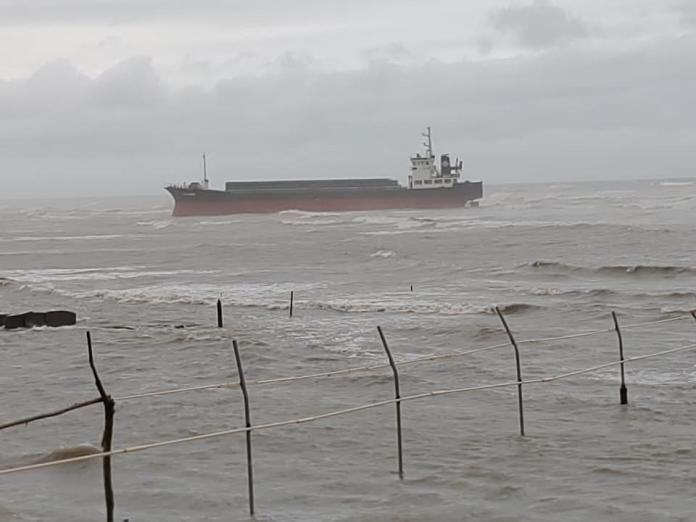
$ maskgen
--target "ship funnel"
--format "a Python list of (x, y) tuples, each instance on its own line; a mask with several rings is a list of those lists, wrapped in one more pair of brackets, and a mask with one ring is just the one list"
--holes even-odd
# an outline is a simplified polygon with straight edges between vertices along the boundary
[(442, 154), (440, 159), (441, 173), (444, 176), (449, 176), (451, 173), (451, 166), (449, 154)]

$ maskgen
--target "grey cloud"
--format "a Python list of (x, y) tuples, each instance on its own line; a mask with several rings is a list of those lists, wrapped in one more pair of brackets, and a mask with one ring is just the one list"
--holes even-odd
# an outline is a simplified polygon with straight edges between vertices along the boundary
[(526, 58), (445, 64), (434, 61), (414, 68), (387, 62), (372, 62), (364, 69), (335, 73), (320, 72), (302, 66), (285, 68), (272, 75), (240, 77), (222, 81), (211, 89), (174, 87), (162, 81), (147, 58), (136, 58), (120, 63), (94, 79), (81, 74), (65, 61), (50, 64), (25, 81), (0, 82), (0, 178), (4, 196), (118, 193), (156, 193), (166, 183), (197, 177), (200, 152), (208, 152), (211, 175), (218, 186), (226, 179), (369, 176), (406, 177), (409, 154), (419, 149), (422, 127), (433, 126), (437, 151), (463, 155), (468, 175), (488, 182), (621, 177), (691, 176), (696, 162), (696, 135), (692, 132), (696, 114), (696, 37), (690, 36), (661, 43), (635, 52), (603, 52), (564, 47)]
[[(51, 0), (33, 0), (29, 2), (22, 0), (0, 0), (0, 10), (3, 14), (1, 24), (15, 24), (44, 22), (74, 22), (82, 20), (98, 21), (110, 23), (122, 23), (145, 19), (157, 18), (162, 19), (174, 17), (196, 15), (205, 17), (211, 12), (222, 14), (236, 13), (241, 14), (257, 10), (249, 8), (249, 3), (235, 0), (62, 0), (58, 2)], [(265, 0), (259, 0), (257, 6), (264, 8), (259, 4), (269, 3)]]
[(687, 1), (677, 4), (676, 8), (682, 22), (686, 25), (690, 27), (696, 27), (696, 4), (692, 1), (685, 2)]
[(535, 0), (531, 3), (522, 5), (514, 5), (493, 11), (490, 16), (490, 21), (493, 27), (502, 33), (510, 35), (515, 39), (516, 43), (532, 48), (542, 48), (556, 45), (573, 40), (587, 37), (591, 32), (591, 28), (584, 22), (560, 7), (554, 5), (547, 0)]
[(364, 50), (361, 53), (362, 58), (367, 62), (383, 62), (400, 63), (409, 62), (413, 57), (412, 53), (401, 43), (393, 42), (393, 43), (381, 46), (372, 47)]
[(151, 61), (148, 57), (136, 57), (120, 63), (106, 71), (97, 78), (94, 87), (95, 98), (105, 105), (113, 107), (150, 107), (164, 101), (166, 90), (152, 66)]
[[(260, 0), (249, 1), (244, 0), (47, 0), (0, 0), (0, 25), (73, 22), (86, 21), (118, 24), (149, 20), (161, 21), (174, 18), (197, 19), (211, 21), (211, 12), (217, 20), (219, 17), (263, 21), (292, 18), (297, 19), (305, 19), (307, 15), (311, 15), (314, 21), (323, 15), (333, 15), (361, 8), (370, 7), (375, 3), (371, 0), (354, 0), (349, 3), (339, 0), (308, 0), (294, 1)], [(382, 0), (382, 6), (397, 8), (410, 4), (419, 4), (414, 0)]]

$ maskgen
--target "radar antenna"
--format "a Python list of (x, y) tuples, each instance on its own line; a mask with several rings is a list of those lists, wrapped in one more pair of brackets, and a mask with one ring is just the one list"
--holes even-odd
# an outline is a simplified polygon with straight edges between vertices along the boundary
[(423, 133), (422, 136), (426, 138), (427, 138), (427, 141), (423, 143), (426, 148), (428, 155), (429, 158), (433, 158), (432, 146), (431, 133), (431, 127), (427, 126), (427, 133)]

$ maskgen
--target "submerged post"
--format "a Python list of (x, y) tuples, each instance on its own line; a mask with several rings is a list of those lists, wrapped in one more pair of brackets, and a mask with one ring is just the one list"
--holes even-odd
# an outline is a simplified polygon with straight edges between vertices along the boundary
[(250, 514), (253, 517), (255, 513), (254, 504), (253, 469), (251, 437), (251, 429), (250, 410), (248, 394), (242, 365), (238, 347), (237, 341), (233, 339), (233, 346), (239, 378), (240, 387), (242, 391), (244, 403), (246, 434), (247, 467), (248, 477), (249, 504)]
[(403, 480), (404, 473), (403, 470), (403, 459), (402, 436), (401, 407), (401, 401), (399, 376), (397, 368), (380, 325), (377, 328), (383, 347), (385, 351), (394, 376), (395, 397), (397, 436), (398, 470), (400, 480)]
[(620, 404), (624, 405), (628, 404), (628, 393), (625, 381), (624, 353), (623, 348), (623, 340), (616, 313), (612, 310), (612, 317), (617, 335), (618, 339), (620, 362), (621, 360), (620, 369), (620, 375), (621, 379), (620, 388)]
[(290, 294), (290, 300), (289, 313), (289, 317), (291, 318), (293, 317), (293, 313), (294, 295), (294, 291), (291, 291)]
[[(110, 452), (112, 447), (113, 423), (115, 408), (115, 403), (111, 396), (107, 394), (101, 381), (94, 363), (91, 335), (88, 330), (86, 334), (87, 337), (89, 362), (104, 408), (105, 424), (101, 443), (103, 452)], [(111, 457), (106, 455), (103, 459), (103, 476), (105, 495), (107, 518), (107, 522), (113, 522), (114, 504), (114, 500), (111, 471)]]
[(523, 405), (522, 380), (520, 358), (519, 349), (516, 341), (500, 309), (496, 306), (495, 310), (501, 321), (512, 345), (514, 349), (515, 355), (518, 389), (518, 405), (519, 413), (520, 435), (525, 437)]
[(223, 326), (223, 311), (221, 298), (220, 297), (217, 301), (217, 326), (220, 328), (224, 327)]

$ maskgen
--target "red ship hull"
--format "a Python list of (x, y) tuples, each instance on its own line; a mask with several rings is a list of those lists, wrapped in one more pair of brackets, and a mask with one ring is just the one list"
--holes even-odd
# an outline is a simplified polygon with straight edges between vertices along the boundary
[(462, 207), (482, 197), (482, 182), (463, 182), (452, 188), (443, 188), (412, 190), (401, 188), (396, 190), (302, 191), (298, 193), (250, 191), (220, 191), (166, 187), (175, 199), (174, 216), (206, 216), (248, 213), (273, 213), (289, 210), (297, 210), (315, 212), (331, 212), (397, 209), (430, 209)]

